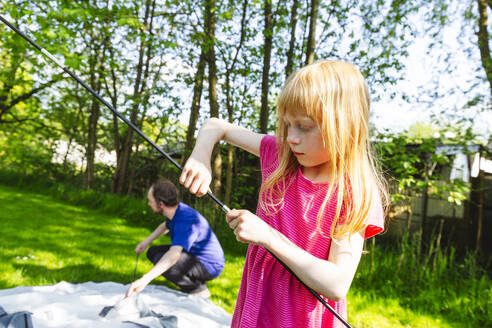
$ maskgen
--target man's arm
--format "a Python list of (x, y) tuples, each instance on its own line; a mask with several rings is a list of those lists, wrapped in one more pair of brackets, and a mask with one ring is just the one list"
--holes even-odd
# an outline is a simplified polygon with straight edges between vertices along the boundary
[(161, 236), (165, 234), (169, 231), (166, 225), (166, 222), (163, 222), (143, 241), (136, 246), (135, 252), (138, 254), (145, 250), (152, 241)]
[(155, 265), (150, 271), (145, 274), (139, 279), (133, 282), (128, 290), (125, 295), (125, 297), (128, 297), (143, 290), (151, 281), (159, 276), (166, 271), (171, 267), (178, 261), (180, 256), (183, 249), (181, 246), (171, 246), (170, 248)]

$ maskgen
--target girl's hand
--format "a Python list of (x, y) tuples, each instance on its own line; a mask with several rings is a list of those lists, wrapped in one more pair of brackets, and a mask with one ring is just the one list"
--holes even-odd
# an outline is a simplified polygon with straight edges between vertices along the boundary
[(198, 196), (202, 196), (206, 194), (209, 188), (211, 181), (211, 175), (210, 158), (205, 158), (205, 156), (201, 156), (195, 152), (195, 149), (187, 161), (183, 168), (182, 174), (180, 175), (179, 182), (192, 193)]
[(237, 239), (239, 242), (256, 244), (262, 246), (268, 245), (272, 236), (272, 228), (268, 224), (258, 217), (247, 210), (237, 210), (233, 209), (226, 214), (226, 219), (231, 229), (233, 229)]
[(136, 248), (135, 250), (136, 254), (138, 254), (145, 250), (148, 246), (148, 244), (144, 241), (140, 243), (139, 243)]

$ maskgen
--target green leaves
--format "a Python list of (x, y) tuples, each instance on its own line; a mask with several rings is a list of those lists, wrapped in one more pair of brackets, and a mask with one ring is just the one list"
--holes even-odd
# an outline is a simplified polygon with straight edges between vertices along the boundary
[[(439, 151), (446, 140), (439, 138), (419, 138), (413, 139), (409, 138), (405, 135), (379, 134), (376, 139), (374, 146), (380, 157), (383, 171), (387, 173), (391, 184), (394, 183), (399, 187), (392, 190), (391, 198), (393, 202), (400, 202), (408, 200), (411, 194), (418, 194), (426, 189), (428, 193), (456, 205), (461, 205), (469, 193), (470, 189), (469, 183), (464, 182), (460, 180), (449, 180), (446, 173), (452, 163), (451, 155)], [(461, 146), (464, 151), (466, 151), (466, 146)]]

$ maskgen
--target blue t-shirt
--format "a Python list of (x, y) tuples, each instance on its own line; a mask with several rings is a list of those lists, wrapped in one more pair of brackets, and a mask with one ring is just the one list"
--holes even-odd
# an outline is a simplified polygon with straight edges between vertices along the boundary
[(225, 262), (224, 253), (218, 240), (205, 218), (197, 211), (184, 203), (180, 202), (172, 220), (167, 220), (167, 225), (171, 240), (171, 246), (182, 246), (184, 250), (197, 257), (210, 274), (215, 278), (222, 272)]

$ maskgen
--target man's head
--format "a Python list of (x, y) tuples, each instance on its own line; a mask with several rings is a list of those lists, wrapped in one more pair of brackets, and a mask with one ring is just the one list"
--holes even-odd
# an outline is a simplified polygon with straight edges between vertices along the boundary
[(177, 189), (171, 181), (167, 180), (159, 180), (150, 187), (147, 198), (149, 206), (153, 209), (154, 213), (159, 214), (163, 214), (163, 207), (172, 207), (178, 205), (178, 194)]

